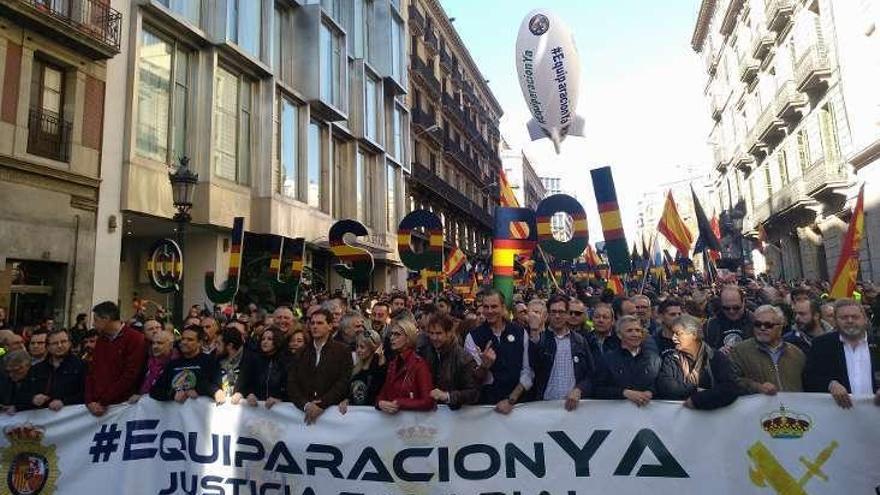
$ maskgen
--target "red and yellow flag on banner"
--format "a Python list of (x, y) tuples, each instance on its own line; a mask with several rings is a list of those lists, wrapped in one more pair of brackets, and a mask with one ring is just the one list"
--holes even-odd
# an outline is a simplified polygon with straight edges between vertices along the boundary
[(855, 208), (846, 234), (844, 238), (830, 292), (832, 298), (838, 299), (851, 297), (855, 289), (859, 265), (859, 250), (864, 234), (864, 185), (862, 185), (859, 192)]
[[(717, 239), (721, 240), (720, 224), (717, 216), (713, 212), (713, 216), (710, 223), (712, 232), (713, 232)], [(718, 261), (721, 257), (721, 253), (718, 251), (710, 249), (708, 253), (710, 258), (714, 261)]]
[(680, 217), (671, 191), (668, 191), (663, 212), (657, 227), (658, 231), (665, 236), (668, 241), (681, 252), (689, 252), (693, 241), (693, 237), (687, 226)]
[[(500, 206), (505, 207), (520, 207), (520, 206), (503, 169), (500, 169), (498, 178), (499, 182)], [(511, 234), (514, 239), (524, 239), (528, 238), (528, 225), (523, 222), (513, 222), (511, 229)]]

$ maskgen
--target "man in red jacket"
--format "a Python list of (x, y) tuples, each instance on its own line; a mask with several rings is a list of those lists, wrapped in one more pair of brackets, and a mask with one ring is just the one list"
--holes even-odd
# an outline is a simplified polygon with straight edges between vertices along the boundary
[(143, 334), (130, 327), (123, 325), (117, 305), (109, 300), (96, 305), (93, 309), (94, 317), (94, 326), (99, 335), (85, 381), (85, 401), (88, 410), (95, 416), (102, 416), (109, 405), (123, 403), (137, 390), (146, 358), (146, 346)]

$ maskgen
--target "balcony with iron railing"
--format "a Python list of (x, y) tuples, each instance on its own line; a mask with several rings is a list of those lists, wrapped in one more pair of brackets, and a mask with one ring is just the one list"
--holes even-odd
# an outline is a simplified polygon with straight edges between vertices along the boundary
[(710, 102), (712, 114), (712, 118), (717, 121), (720, 120), (726, 103), (726, 98), (721, 94), (717, 92), (713, 92), (710, 98)]
[(769, 29), (778, 33), (784, 31), (791, 21), (794, 10), (794, 0), (765, 0), (765, 18)]
[(119, 53), (122, 22), (122, 14), (109, 6), (110, 1), (94, 0), (1, 0), (0, 5), (0, 15), (10, 16), (22, 25), (40, 33), (95, 60), (102, 60), (110, 58)]
[(411, 114), (411, 120), (414, 126), (426, 130), (432, 126), (436, 125), (436, 117), (432, 114), (425, 111), (418, 107), (413, 107)]
[(770, 102), (764, 109), (760, 115), (753, 130), (756, 140), (770, 146), (775, 144), (785, 137), (786, 127), (785, 121), (778, 117), (774, 102)]
[(444, 92), (443, 91), (442, 98), (443, 112), (454, 117), (461, 124), (465, 122), (466, 118), (461, 108), (461, 106), (456, 99)]
[(410, 33), (415, 36), (419, 36), (423, 34), (425, 29), (425, 18), (416, 8), (414, 4), (410, 4), (408, 11), (408, 25)]
[(425, 47), (431, 54), (436, 55), (439, 51), (439, 40), (435, 32), (430, 29), (426, 29), (425, 36)]
[(804, 181), (801, 177), (797, 177), (783, 185), (777, 190), (771, 192), (768, 199), (756, 206), (753, 218), (756, 221), (763, 223), (775, 216), (786, 212), (792, 208), (812, 202), (811, 198), (808, 197), (805, 191)]
[(715, 167), (718, 172), (722, 174), (726, 172), (728, 163), (728, 161), (725, 156), (723, 148), (721, 146), (715, 145), (713, 148), (713, 155)]
[(777, 117), (790, 121), (796, 121), (802, 118), (809, 104), (809, 100), (807, 96), (798, 90), (794, 81), (789, 79), (781, 84), (778, 89), (774, 101), (774, 105)]
[(816, 196), (826, 191), (848, 186), (849, 182), (849, 178), (845, 161), (838, 154), (833, 155), (821, 158), (804, 170), (804, 181), (805, 192), (812, 196)]
[(748, 84), (755, 80), (760, 66), (759, 62), (749, 53), (744, 51), (740, 53), (739, 60), (739, 73), (741, 81)]
[(827, 50), (824, 44), (821, 40), (816, 39), (800, 56), (797, 61), (795, 71), (795, 80), (800, 91), (808, 91), (826, 83), (831, 74), (831, 67)]
[(751, 46), (752, 48), (751, 54), (757, 61), (763, 61), (771, 50), (775, 42), (775, 34), (762, 27), (752, 34), (753, 37)]
[(53, 112), (48, 111), (38, 108), (31, 108), (29, 112), (27, 149), (28, 153), (63, 162), (69, 161), (70, 153), (72, 124)]
[(444, 50), (440, 50), (440, 64), (442, 68), (451, 73), (455, 73), (457, 70), (457, 64), (451, 54)]
[(439, 81), (434, 74), (433, 67), (430, 67), (416, 55), (414, 53), (411, 57), (411, 68), (413, 72), (433, 94), (435, 97), (440, 95), (441, 90), (441, 86)]
[(437, 198), (448, 203), (464, 214), (479, 221), (485, 228), (490, 229), (493, 227), (493, 217), (479, 205), (475, 203), (451, 185), (435, 174), (426, 166), (418, 162), (414, 162), (412, 168), (412, 179), (432, 193)]

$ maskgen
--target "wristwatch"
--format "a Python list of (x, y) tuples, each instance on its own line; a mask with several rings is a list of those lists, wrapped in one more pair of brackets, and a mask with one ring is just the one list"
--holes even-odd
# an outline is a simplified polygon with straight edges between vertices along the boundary
[(508, 402), (512, 405), (515, 405), (517, 401), (512, 397), (514, 396), (508, 396), (507, 398)]

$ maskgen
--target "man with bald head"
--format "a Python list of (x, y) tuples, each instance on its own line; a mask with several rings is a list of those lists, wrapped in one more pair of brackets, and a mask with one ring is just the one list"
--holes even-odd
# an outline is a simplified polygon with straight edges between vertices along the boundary
[(734, 286), (726, 286), (720, 292), (720, 310), (717, 315), (708, 320), (705, 329), (705, 342), (713, 348), (727, 354), (737, 344), (753, 336), (751, 315), (747, 312), (744, 299), (738, 287)]

